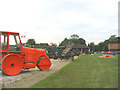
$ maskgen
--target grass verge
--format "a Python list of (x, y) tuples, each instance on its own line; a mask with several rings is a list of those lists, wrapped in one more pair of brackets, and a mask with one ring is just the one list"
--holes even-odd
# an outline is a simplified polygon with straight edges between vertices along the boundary
[(118, 58), (117, 54), (115, 57), (117, 58), (102, 58), (98, 56), (101, 56), (97, 54), (95, 55), (81, 55), (76, 59), (73, 61), (72, 61), (67, 65), (58, 71), (54, 73), (45, 79), (39, 82), (32, 86), (30, 87), (33, 88), (118, 88)]

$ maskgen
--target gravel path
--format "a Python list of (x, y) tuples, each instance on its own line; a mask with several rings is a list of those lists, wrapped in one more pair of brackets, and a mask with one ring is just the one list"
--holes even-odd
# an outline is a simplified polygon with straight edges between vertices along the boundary
[[(0, 76), (0, 87), (2, 83), (2, 87), (5, 88), (27, 88), (31, 86), (32, 85), (33, 85), (41, 80), (45, 79), (47, 77), (53, 73), (57, 71), (61, 68), (63, 67), (71, 61), (72, 60), (64, 60), (62, 61), (58, 59), (56, 60), (51, 59), (52, 64), (51, 68), (47, 71), (39, 71), (39, 69), (37, 68), (35, 68), (27, 70), (22, 71), (19, 75), (13, 76), (8, 76), (4, 75)], [(0, 73), (1, 75), (1, 71)]]

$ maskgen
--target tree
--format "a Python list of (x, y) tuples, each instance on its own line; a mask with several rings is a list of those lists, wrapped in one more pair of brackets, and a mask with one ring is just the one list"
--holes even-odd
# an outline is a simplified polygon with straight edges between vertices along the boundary
[(27, 43), (26, 44), (34, 45), (35, 44), (35, 40), (33, 39), (28, 39)]
[(69, 39), (65, 38), (60, 44), (59, 46), (65, 46), (69, 43)]
[(110, 39), (111, 38), (115, 38), (117, 36), (115, 35), (111, 35)]
[[(108, 44), (113, 43), (120, 43), (120, 37), (116, 37), (116, 35), (111, 35), (110, 38), (102, 42), (98, 43), (98, 45), (95, 45), (95, 51), (108, 51)], [(89, 45), (89, 47), (90, 47), (90, 46)]]
[(95, 46), (94, 42), (91, 42), (91, 43), (87, 45), (90, 47), (90, 51), (94, 52), (95, 50)]
[(116, 35), (110, 35), (112, 36), (108, 39), (109, 41), (109, 43), (118, 43), (119, 37), (116, 37)]
[(82, 44), (86, 44), (86, 41), (82, 38), (78, 38), (80, 37), (76, 34), (71, 35), (71, 38), (68, 39), (66, 38), (61, 42), (59, 46), (67, 46), (69, 44), (73, 43), (78, 45)]
[(82, 38), (77, 39), (80, 41), (80, 44), (86, 44), (86, 41)]
[(72, 36), (71, 34), (71, 39), (79, 39), (79, 36), (77, 34), (73, 34)]

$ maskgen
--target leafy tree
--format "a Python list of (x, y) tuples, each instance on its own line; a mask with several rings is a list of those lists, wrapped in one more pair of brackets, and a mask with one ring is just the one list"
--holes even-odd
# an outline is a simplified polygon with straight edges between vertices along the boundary
[(94, 52), (95, 50), (95, 46), (94, 42), (91, 42), (91, 43), (87, 45), (90, 47), (90, 51)]
[(110, 38), (102, 42), (98, 43), (99, 44), (94, 46), (96, 47), (93, 49), (91, 44), (87, 45), (92, 48), (91, 49), (91, 50), (96, 51), (108, 51), (108, 44), (113, 43), (120, 43), (120, 37), (116, 37), (116, 35), (111, 35)]
[(70, 44), (69, 39), (65, 38), (60, 44), (59, 46), (66, 46), (69, 42)]
[(77, 39), (80, 41), (80, 44), (86, 44), (86, 41), (82, 38)]
[(72, 36), (71, 34), (71, 39), (79, 39), (79, 36), (77, 34), (73, 34)]
[(69, 39), (66, 38), (61, 42), (59, 46), (67, 46), (69, 44), (73, 43), (78, 45), (82, 44), (86, 44), (86, 41), (82, 38), (78, 38), (80, 37), (76, 34), (71, 35), (71, 38)]
[(117, 35), (112, 35), (109, 39), (109, 43), (118, 43), (118, 41), (119, 37), (114, 37)]
[(110, 39), (111, 38), (115, 38), (117, 36), (115, 35), (111, 35)]
[(27, 43), (26, 44), (34, 45), (35, 44), (35, 40), (33, 39), (28, 39)]

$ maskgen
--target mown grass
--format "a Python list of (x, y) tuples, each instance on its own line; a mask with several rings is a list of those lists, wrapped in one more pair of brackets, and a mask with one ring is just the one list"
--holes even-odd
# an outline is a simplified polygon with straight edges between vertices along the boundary
[(101, 56), (97, 54), (95, 55), (81, 55), (76, 59), (73, 61), (72, 61), (67, 65), (58, 71), (54, 73), (45, 79), (39, 82), (32, 86), (30, 87), (33, 88), (118, 88), (118, 56), (115, 57), (117, 58), (102, 58), (98, 56)]

